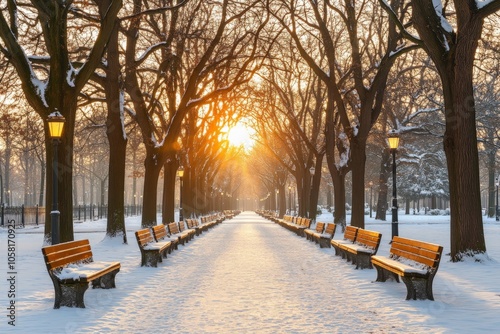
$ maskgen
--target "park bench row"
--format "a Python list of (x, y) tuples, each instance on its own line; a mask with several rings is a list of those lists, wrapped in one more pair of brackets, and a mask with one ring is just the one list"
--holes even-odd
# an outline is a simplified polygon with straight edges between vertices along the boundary
[[(55, 294), (54, 308), (58, 310), (61, 306), (85, 308), (84, 295), (90, 284), (95, 288), (111, 289), (116, 287), (115, 277), (121, 268), (120, 262), (94, 261), (89, 239), (85, 239), (57, 244), (43, 247), (42, 252), (48, 273), (53, 283)], [(135, 232), (141, 251), (141, 266), (146, 265), (156, 266), (169, 253), (176, 248), (179, 243), (184, 244), (194, 237), (222, 222), (227, 217), (223, 213), (201, 217), (200, 222), (196, 219), (187, 219), (186, 222), (155, 226), (150, 229), (143, 229)]]
[(305, 230), (309, 229), (311, 223), (311, 219), (307, 218), (288, 215), (284, 215), (281, 220), (278, 215), (272, 211), (258, 211), (257, 213), (264, 217), (264, 218), (268, 219), (293, 232), (300, 236), (305, 236)]
[(275, 216), (273, 212), (259, 212), (262, 216), (294, 231), (300, 236), (304, 236), (309, 240), (314, 241), (323, 247), (333, 247), (336, 255), (341, 257), (356, 266), (356, 269), (371, 269), (375, 267), (377, 271), (376, 282), (385, 282), (388, 278), (400, 283), (400, 276), (407, 289), (406, 299), (427, 299), (434, 300), (432, 287), (433, 281), (438, 269), (443, 250), (442, 246), (417, 240), (394, 236), (392, 240), (389, 255), (385, 256), (376, 255), (382, 238), (381, 233), (346, 225), (342, 240), (333, 239), (336, 228), (334, 223), (326, 224), (322, 222), (317, 222), (314, 229), (302, 229), (301, 223), (303, 218), (284, 215), (283, 220)]
[(218, 214), (202, 217), (199, 222), (197, 219), (187, 219), (183, 221), (157, 225), (152, 227), (139, 230), (135, 232), (136, 238), (141, 254), (141, 266), (152, 267), (157, 267), (159, 262), (163, 262), (163, 259), (174, 250), (177, 249), (179, 244), (184, 245), (197, 236), (222, 222), (225, 218), (225, 214)]
[(390, 278), (400, 283), (399, 276), (403, 281), (407, 289), (406, 299), (425, 299), (434, 300), (432, 286), (434, 278), (437, 272), (442, 255), (443, 246), (416, 240), (394, 236), (391, 241), (391, 247), (388, 256), (379, 256), (377, 253), (382, 236), (379, 232), (367, 230), (350, 226), (346, 226), (343, 240), (332, 240), (331, 245), (335, 250), (335, 254), (340, 256), (355, 264), (357, 268), (376, 268), (377, 272), (376, 282), (384, 282)]

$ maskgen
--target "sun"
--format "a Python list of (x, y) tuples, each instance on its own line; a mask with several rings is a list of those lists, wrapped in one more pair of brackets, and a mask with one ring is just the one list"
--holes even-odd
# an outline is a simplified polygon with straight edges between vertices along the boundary
[(245, 150), (249, 150), (253, 147), (254, 143), (255, 130), (246, 126), (245, 124), (241, 123), (237, 123), (236, 125), (230, 128), (227, 134), (228, 141), (232, 146), (239, 147), (243, 146)]

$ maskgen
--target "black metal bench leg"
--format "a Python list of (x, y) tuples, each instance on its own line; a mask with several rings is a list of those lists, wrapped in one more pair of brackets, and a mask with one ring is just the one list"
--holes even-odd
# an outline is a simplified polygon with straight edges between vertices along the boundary
[(54, 306), (57, 310), (61, 306), (85, 308), (84, 299), (84, 294), (87, 289), (89, 285), (88, 282), (77, 282), (70, 284), (60, 284), (60, 290), (61, 294), (60, 294), (59, 298), (55, 297), (56, 301)]
[(113, 271), (96, 279), (92, 281), (92, 288), (101, 288), (105, 289), (116, 288), (115, 281), (115, 277), (117, 273), (118, 273), (120, 269), (117, 269)]
[(143, 253), (141, 266), (152, 267), (157, 267), (157, 263), (162, 261), (162, 255), (157, 251), (152, 252), (146, 251), (143, 252)]
[(423, 300), (429, 299), (430, 300), (434, 300), (432, 293), (432, 283), (430, 283), (431, 288), (429, 289), (429, 279), (425, 278), (413, 277), (408, 278), (402, 277), (403, 282), (407, 285), (407, 300), (411, 299), (416, 300), (416, 299)]

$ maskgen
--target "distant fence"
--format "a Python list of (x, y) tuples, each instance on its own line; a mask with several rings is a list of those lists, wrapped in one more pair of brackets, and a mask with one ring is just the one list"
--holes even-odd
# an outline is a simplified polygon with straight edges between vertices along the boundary
[[(17, 226), (34, 225), (45, 224), (45, 207), (27, 207), (23, 205), (22, 206), (10, 207), (2, 206), (0, 209), (0, 226), (5, 226), (9, 220), (15, 220)], [(105, 218), (107, 218), (108, 209), (107, 205), (81, 205), (73, 207), (73, 220), (79, 222), (90, 221)], [(142, 206), (135, 205), (124, 206), (125, 216), (134, 216), (142, 214)]]

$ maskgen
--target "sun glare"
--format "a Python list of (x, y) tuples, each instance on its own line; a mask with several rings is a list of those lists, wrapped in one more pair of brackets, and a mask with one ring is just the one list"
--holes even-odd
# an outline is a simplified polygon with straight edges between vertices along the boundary
[(255, 131), (252, 129), (241, 123), (237, 123), (234, 127), (230, 128), (227, 135), (229, 142), (232, 146), (238, 147), (243, 146), (246, 150), (250, 150), (254, 144), (253, 136), (255, 135)]

